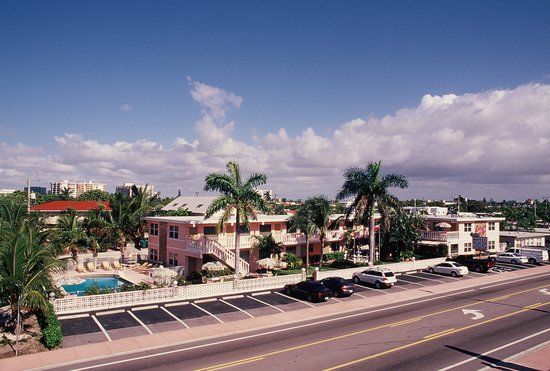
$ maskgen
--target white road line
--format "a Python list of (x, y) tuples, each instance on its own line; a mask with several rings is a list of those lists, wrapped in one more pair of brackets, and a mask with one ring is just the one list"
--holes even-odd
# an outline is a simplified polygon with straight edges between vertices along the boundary
[(452, 369), (472, 361), (475, 360), (481, 359), (481, 357), (488, 355), (501, 350), (519, 343), (537, 336), (550, 331), (550, 327), (544, 330), (514, 341), (493, 349), (489, 351), (483, 353), (478, 356), (471, 357), (467, 359), (441, 369), (438, 371), (444, 371)]
[(410, 290), (408, 288), (400, 286), (401, 285), (394, 285), (393, 287), (405, 290)]
[(169, 311), (165, 308), (161, 306), (160, 309), (161, 309), (165, 312), (172, 317), (181, 324), (187, 328), (189, 328), (189, 327), (186, 323)]
[(143, 328), (145, 328), (148, 333), (149, 331), (149, 334), (153, 334), (153, 332), (133, 313), (131, 312), (133, 311), (128, 311), (128, 314), (132, 316)]
[(99, 316), (114, 314), (124, 313), (126, 311), (123, 309), (118, 309), (120, 310), (115, 310), (100, 312), (98, 312), (94, 315)]
[(367, 286), (359, 286), (365, 289), (371, 290), (377, 292), (379, 292), (385, 294), (389, 294), (389, 293), (381, 289), (377, 289), (371, 288)]
[(204, 309), (200, 307), (194, 303), (191, 303), (191, 305), (195, 306), (195, 307), (211, 316), (217, 320), (218, 322), (223, 323), (223, 321), (215, 315)]
[(217, 298), (209, 298), (211, 299), (206, 299), (196, 300), (193, 302), (197, 303), (201, 303), (212, 302), (218, 300)]
[(249, 295), (253, 296), (257, 296), (271, 294), (271, 291), (261, 291), (263, 292), (258, 292), (252, 293)]
[(431, 278), (427, 278), (422, 276), (414, 276), (420, 279), (431, 281), (442, 283), (445, 283), (445, 281), (435, 279)]
[(109, 342), (112, 341), (112, 340), (109, 335), (105, 329), (94, 315), (91, 315), (92, 318), (98, 326), (105, 336)]
[(278, 292), (274, 292), (274, 293), (279, 295), (293, 300), (297, 302), (305, 304), (311, 307), (316, 307), (316, 306), (308, 302), (300, 300), (284, 294)]
[[(435, 276), (441, 278), (446, 278), (454, 280), (460, 280), (460, 279), (455, 277), (449, 276), (445, 276), (443, 277), (435, 273), (425, 272), (419, 272), (422, 274), (433, 276)], [(423, 278), (421, 277), (420, 277), (418, 278)]]
[(244, 313), (250, 317), (253, 318), (255, 317), (248, 312), (247, 311), (240, 308), (222, 299), (218, 300)]
[(234, 299), (238, 298), (242, 298), (245, 296), (243, 295), (234, 295), (232, 296), (226, 296), (222, 297), (223, 300)]
[(185, 302), (172, 303), (168, 303), (163, 306), (167, 307), (172, 307), (177, 306), (188, 305), (189, 303), (189, 301), (185, 301)]
[[(220, 341), (167, 351), (139, 356), (116, 361), (107, 362), (100, 364), (74, 369), (74, 371), (80, 371), (119, 364), (132, 361), (140, 360), (172, 354), (224, 344), (285, 332), (301, 328), (305, 328), (324, 323), (330, 323), (341, 320), (350, 318), (354, 318), (366, 315), (390, 310), (436, 300), (457, 295), (457, 291), (443, 295), (433, 296), (425, 299), (371, 310), (363, 312), (350, 314), (335, 318), (330, 318), (325, 320), (288, 327), (273, 330)], [(52, 366), (30, 369), (33, 370), (43, 370), (50, 368), (67, 366), (86, 361), (87, 362), (105, 359), (113, 355), (102, 355), (82, 360), (63, 362)], [(512, 284), (523, 281), (549, 276), (550, 275), (546, 273), (518, 279), (512, 279), (486, 287), (488, 288), (493, 287)], [(144, 352), (163, 348), (164, 346), (151, 346), (151, 347), (136, 349), (128, 352), (120, 353), (118, 355)], [(473, 289), (464, 290), (460, 292), (462, 294), (479, 290), (483, 288), (471, 288)], [(182, 345), (190, 342), (189, 340), (172, 343), (171, 346)], [(204, 311), (201, 307), (197, 308)]]
[(550, 344), (550, 340), (538, 345), (511, 356), (499, 361), (493, 363), (487, 362), (488, 366), (480, 369), (479, 371), (487, 371), (497, 369), (504, 369), (506, 368), (498, 367), (515, 360), (539, 350)]
[(273, 308), (283, 313), (285, 313), (285, 311), (276, 306), (273, 305), (256, 298), (257, 297), (249, 296), (248, 296), (249, 298), (257, 301), (263, 304)]
[(364, 298), (368, 298), (367, 297), (363, 295), (356, 292), (355, 291), (354, 295)]
[(402, 279), (404, 278), (399, 278), (398, 281), (400, 280), (405, 282), (421, 286), (426, 287), (427, 285), (422, 284), (412, 281)]
[(331, 297), (331, 299), (337, 302), (342, 303), (342, 301), (333, 297)]
[(472, 275), (472, 274), (475, 275), (484, 276), (488, 274), (486, 273), (481, 273), (470, 271), (469, 274)]
[(59, 320), (72, 319), (88, 317), (91, 316), (87, 313), (83, 314), (77, 314), (73, 315), (59, 316), (58, 318)]
[(143, 310), (154, 309), (158, 308), (158, 305), (149, 305), (151, 306), (147, 306), (132, 308), (131, 311), (139, 311)]

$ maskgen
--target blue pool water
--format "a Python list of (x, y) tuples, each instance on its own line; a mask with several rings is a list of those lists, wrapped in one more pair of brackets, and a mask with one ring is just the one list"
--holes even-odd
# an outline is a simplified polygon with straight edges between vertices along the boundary
[(79, 284), (69, 285), (62, 285), (63, 289), (69, 294), (75, 294), (79, 296), (82, 296), (88, 288), (96, 285), (100, 288), (108, 288), (115, 289), (125, 284), (130, 283), (120, 278), (112, 277), (84, 277), (84, 282)]

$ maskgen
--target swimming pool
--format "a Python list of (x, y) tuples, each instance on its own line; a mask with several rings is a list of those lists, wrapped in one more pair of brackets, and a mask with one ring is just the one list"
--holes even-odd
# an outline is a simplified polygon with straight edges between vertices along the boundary
[(84, 280), (82, 282), (75, 284), (62, 284), (63, 289), (69, 294), (75, 294), (79, 296), (83, 296), (87, 289), (93, 286), (98, 286), (100, 289), (105, 288), (117, 289), (119, 287), (125, 284), (129, 284), (129, 282), (120, 278), (115, 277), (111, 276), (103, 277), (99, 277), (80, 277)]

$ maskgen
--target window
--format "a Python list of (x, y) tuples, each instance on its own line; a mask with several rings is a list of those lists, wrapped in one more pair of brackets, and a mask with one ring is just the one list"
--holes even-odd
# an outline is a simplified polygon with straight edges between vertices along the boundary
[(286, 249), (286, 253), (288, 254), (292, 254), (296, 255), (296, 247), (290, 247)]
[(472, 224), (470, 223), (465, 223), (464, 226), (464, 231), (467, 232), (471, 232), (472, 230)]
[(464, 252), (471, 252), (472, 250), (472, 243), (464, 243)]
[(332, 242), (330, 246), (332, 251), (337, 252), (335, 251), (339, 251), (340, 248), (339, 243), (340, 242)]
[(154, 261), (158, 261), (158, 250), (156, 249), (150, 249), (150, 260)]
[(176, 239), (180, 238), (179, 237), (179, 227), (177, 226), (171, 226), (173, 225), (169, 226), (169, 238)]
[(490, 250), (494, 250), (496, 248), (496, 244), (495, 241), (489, 241), (488, 244), (488, 246)]
[(309, 248), (309, 252), (312, 253), (314, 249), (313, 245), (310, 245)]
[(154, 223), (153, 222), (150, 226), (150, 230), (149, 234), (151, 235), (158, 236), (158, 224)]
[(488, 225), (488, 230), (493, 231), (495, 230), (495, 227), (496, 223), (494, 222), (489, 222)]
[(198, 227), (194, 226), (196, 227), (190, 227), (189, 229), (189, 233), (191, 236), (199, 234), (198, 233)]
[(168, 254), (169, 258), (169, 264), (173, 266), (178, 266), (179, 264), (178, 259), (178, 255), (175, 253), (170, 253)]
[(246, 250), (240, 250), (240, 255), (239, 253), (240, 258), (248, 262), (249, 262), (250, 256), (250, 251)]
[(238, 228), (238, 233), (242, 234), (246, 234), (249, 233), (249, 227), (245, 225), (240, 225)]
[(267, 225), (260, 225), (260, 234), (263, 235), (269, 235), (271, 232), (271, 225), (269, 224)]
[(451, 244), (451, 253), (454, 254), (458, 254), (458, 244)]
[(217, 231), (215, 226), (206, 226), (208, 227), (204, 227), (204, 235), (217, 235)]

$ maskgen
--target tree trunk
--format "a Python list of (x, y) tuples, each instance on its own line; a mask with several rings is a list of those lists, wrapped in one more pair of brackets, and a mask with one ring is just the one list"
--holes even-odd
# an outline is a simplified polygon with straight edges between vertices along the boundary
[(321, 250), (319, 265), (319, 269), (321, 269), (323, 263), (323, 259), (324, 251), (323, 253), (324, 247), (324, 238), (320, 238)]
[(309, 270), (309, 238), (306, 234), (305, 238), (306, 236), (306, 276)]
[(372, 206), (371, 208), (369, 222), (369, 264), (370, 266), (374, 265), (375, 253), (375, 235), (374, 230), (375, 226), (374, 207)]
[(236, 212), (236, 221), (235, 236), (234, 240), (235, 244), (235, 266), (234, 270), (235, 274), (235, 279), (239, 279), (240, 278), (240, 274), (239, 269), (240, 263), (239, 258), (240, 260), (240, 238), (239, 234), (240, 218), (239, 211), (237, 207)]

